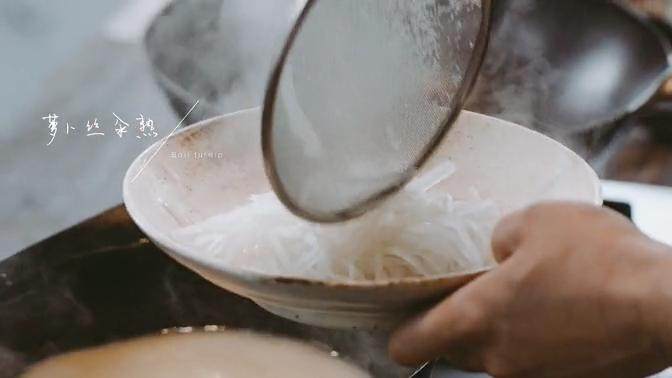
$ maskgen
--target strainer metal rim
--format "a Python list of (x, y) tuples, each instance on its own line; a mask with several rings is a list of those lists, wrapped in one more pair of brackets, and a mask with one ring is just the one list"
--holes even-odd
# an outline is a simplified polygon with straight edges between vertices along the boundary
[(300, 207), (291, 197), (282, 183), (276, 169), (276, 161), (273, 146), (273, 118), (275, 103), (280, 82), (288, 56), (309, 12), (318, 0), (307, 0), (305, 4), (286, 39), (281, 52), (274, 65), (265, 90), (263, 105), (261, 125), (261, 146), (265, 172), (271, 186), (277, 197), (290, 212), (299, 217), (317, 223), (336, 223), (346, 221), (361, 216), (368, 210), (397, 192), (407, 184), (430, 157), (439, 145), (455, 121), (459, 116), (468, 97), (475, 83), (484, 60), (489, 40), (492, 12), (492, 0), (481, 0), (481, 11), (482, 15), (480, 29), (472, 53), (467, 71), (454, 99), (454, 110), (447, 115), (441, 126), (424, 149), (417, 160), (404, 171), (397, 183), (384, 190), (373, 193), (369, 198), (354, 204), (348, 208), (332, 214), (315, 214)]

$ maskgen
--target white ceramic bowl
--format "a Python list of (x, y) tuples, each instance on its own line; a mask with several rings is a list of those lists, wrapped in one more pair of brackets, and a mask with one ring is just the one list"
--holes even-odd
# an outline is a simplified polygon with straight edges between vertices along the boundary
[[(315, 325), (340, 328), (387, 328), (415, 312), (422, 306), (439, 299), (460, 287), (484, 271), (465, 272), (432, 279), (411, 279), (390, 283), (346, 283), (271, 276), (237, 270), (224, 266), (216, 266), (198, 257), (198, 253), (171, 237), (172, 231), (228, 210), (248, 200), (250, 194), (267, 192), (270, 188), (265, 175), (260, 147), (260, 109), (251, 109), (207, 120), (184, 129), (167, 139), (164, 146), (160, 141), (142, 153), (129, 168), (124, 181), (123, 192), (125, 204), (132, 218), (154, 243), (175, 259), (218, 286), (250, 299), (269, 311), (292, 320)], [(464, 112), (427, 167), (448, 157), (457, 164), (458, 172), (440, 186), (458, 198), (469, 195), (473, 187), (485, 198), (493, 198), (507, 213), (541, 200), (562, 199), (601, 204), (600, 183), (594, 171), (578, 156), (560, 144), (542, 135), (511, 123), (471, 112)]]

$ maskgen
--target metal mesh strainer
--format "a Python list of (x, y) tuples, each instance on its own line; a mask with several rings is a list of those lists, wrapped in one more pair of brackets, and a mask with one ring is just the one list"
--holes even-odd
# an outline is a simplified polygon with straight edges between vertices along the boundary
[(308, 0), (294, 27), (272, 74), (266, 93), (262, 125), (262, 143), (267, 172), (274, 190), (286, 206), (297, 215), (316, 222), (343, 221), (360, 215), (406, 183), (429, 156), (458, 115), (473, 84), (485, 51), (489, 24), (490, 0)]

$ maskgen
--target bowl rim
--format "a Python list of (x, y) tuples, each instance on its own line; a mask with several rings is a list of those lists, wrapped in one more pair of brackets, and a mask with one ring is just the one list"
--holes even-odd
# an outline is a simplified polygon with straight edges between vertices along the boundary
[[(134, 159), (124, 175), (122, 187), (123, 199), (127, 211), (131, 218), (147, 237), (166, 253), (181, 264), (184, 261), (212, 272), (217, 272), (239, 281), (272, 282), (278, 284), (313, 286), (319, 286), (333, 288), (363, 289), (367, 290), (383, 288), (424, 285), (452, 281), (458, 278), (480, 275), (495, 268), (497, 264), (490, 266), (446, 274), (421, 277), (410, 277), (397, 280), (324, 280), (292, 276), (273, 275), (248, 269), (233, 269), (227, 266), (218, 265), (206, 258), (201, 259), (187, 252), (187, 246), (174, 240), (147, 221), (132, 194), (131, 184), (140, 166), (144, 163), (147, 156), (153, 153), (166, 141), (224, 121), (255, 114), (261, 115), (261, 107), (253, 107), (206, 119), (185, 127), (162, 138), (148, 147)], [(561, 143), (536, 131), (505, 120), (479, 113), (463, 110), (461, 114), (479, 117), (487, 121), (493, 121), (505, 127), (513, 127), (551, 142), (569, 154), (572, 159), (578, 161), (590, 177), (593, 188), (592, 199), (583, 201), (598, 206), (603, 204), (601, 185), (598, 175), (586, 161), (573, 151)], [(177, 255), (180, 259), (174, 258), (173, 254)]]

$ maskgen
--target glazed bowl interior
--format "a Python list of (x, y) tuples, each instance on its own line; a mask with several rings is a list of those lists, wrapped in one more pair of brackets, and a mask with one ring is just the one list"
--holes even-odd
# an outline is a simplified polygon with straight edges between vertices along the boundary
[[(128, 171), (124, 183), (124, 200), (130, 215), (151, 240), (171, 256), (219, 286), (249, 298), (276, 314), (311, 324), (338, 327), (375, 327), (398, 321), (420, 305), (453, 291), (488, 268), (424, 279), (409, 279), (397, 282), (334, 282), (307, 280), (296, 277), (275, 277), (219, 265), (200, 257), (198, 252), (171, 236), (176, 230), (229, 210), (246, 202), (250, 196), (271, 190), (265, 174), (260, 145), (260, 110), (255, 108), (207, 120), (184, 129), (167, 139), (152, 146), (137, 158)], [(457, 199), (471, 198), (475, 189), (483, 198), (493, 199), (505, 214), (542, 200), (569, 200), (601, 204), (599, 180), (593, 170), (576, 154), (553, 140), (520, 126), (476, 113), (463, 112), (444, 142), (426, 165), (425, 170), (448, 159), (456, 164), (457, 172), (436, 189), (448, 191)]]

